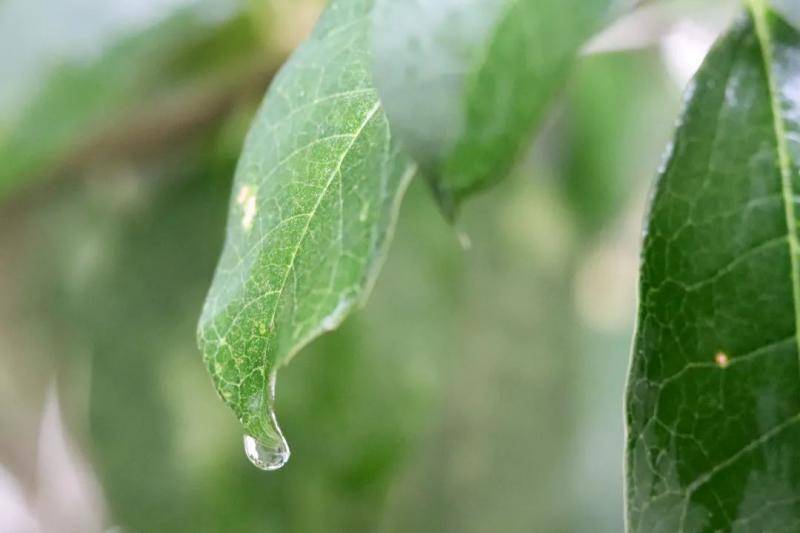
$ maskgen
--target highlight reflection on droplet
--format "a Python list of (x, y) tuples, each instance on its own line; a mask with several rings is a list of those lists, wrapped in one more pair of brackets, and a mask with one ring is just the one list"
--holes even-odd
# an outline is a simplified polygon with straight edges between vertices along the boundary
[(244, 447), (246, 455), (253, 465), (260, 469), (267, 471), (273, 471), (279, 469), (286, 464), (290, 456), (290, 451), (287, 443), (281, 434), (280, 439), (276, 439), (273, 445), (267, 446), (261, 443), (252, 436), (244, 435)]

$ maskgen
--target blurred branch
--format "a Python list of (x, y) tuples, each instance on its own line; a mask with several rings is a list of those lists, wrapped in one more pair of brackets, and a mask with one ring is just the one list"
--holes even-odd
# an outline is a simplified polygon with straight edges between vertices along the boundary
[(137, 158), (149, 157), (174, 149), (175, 145), (186, 141), (202, 133), (209, 126), (223, 120), (240, 102), (256, 99), (263, 94), (285, 58), (281, 57), (265, 65), (263, 60), (252, 62), (220, 80), (205, 80), (197, 85), (169, 92), (134, 110), (127, 111), (116, 118), (108, 121), (108, 125), (92, 132), (86, 137), (77, 141), (67, 153), (42, 174), (49, 178), (80, 175), (89, 166), (97, 161), (116, 157)]
[(222, 83), (218, 82), (205, 87), (182, 90), (169, 94), (145, 108), (128, 114), (109, 129), (101, 131), (78, 145), (53, 171), (80, 170), (97, 158), (121, 156), (144, 156), (170, 149), (176, 143), (191, 137), (205, 127), (222, 119), (242, 100), (254, 98), (263, 93), (277, 70), (277, 65), (264, 66), (260, 65), (243, 71)]

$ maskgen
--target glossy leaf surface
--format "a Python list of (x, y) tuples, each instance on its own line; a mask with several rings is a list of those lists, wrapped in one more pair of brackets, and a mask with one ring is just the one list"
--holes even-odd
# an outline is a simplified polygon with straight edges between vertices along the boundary
[(628, 528), (635, 532), (714, 531), (794, 531), (800, 521), (800, 387), (798, 357), (798, 205), (800, 143), (800, 34), (758, 0), (751, 1), (749, 13), (714, 48), (688, 91), (686, 109), (652, 202), (643, 255), (638, 324), (627, 401), (628, 438), (627, 465)]
[(610, 0), (419, 0), (376, 0), (374, 37), (376, 81), (393, 127), (427, 175), (446, 213), (452, 215), (462, 201), (473, 192), (487, 188), (507, 174), (554, 94), (564, 81), (580, 47), (602, 23)]
[(271, 384), (278, 369), (315, 336), (335, 328), (365, 296), (383, 259), (401, 196), (415, 168), (395, 147), (371, 77), (369, 43), (371, 0), (335, 0), (329, 6), (310, 39), (290, 59), (272, 85), (250, 131), (235, 179), (225, 247), (199, 324), (199, 342), (218, 391), (239, 418), (247, 432), (269, 450), (281, 436), (271, 412)]

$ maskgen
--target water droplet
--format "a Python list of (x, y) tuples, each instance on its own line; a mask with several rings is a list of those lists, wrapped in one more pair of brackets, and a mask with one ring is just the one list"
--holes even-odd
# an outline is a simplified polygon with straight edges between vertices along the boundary
[(265, 471), (273, 471), (279, 469), (287, 463), (290, 457), (290, 450), (287, 442), (278, 424), (274, 409), (276, 372), (270, 373), (267, 403), (267, 426), (264, 431), (258, 438), (248, 435), (244, 435), (244, 444), (245, 454), (254, 466)]
[(286, 464), (290, 456), (290, 451), (286, 442), (282, 437), (274, 443), (270, 445), (264, 445), (253, 437), (245, 434), (244, 439), (244, 447), (246, 455), (253, 465), (260, 469), (267, 471), (273, 471), (279, 469)]

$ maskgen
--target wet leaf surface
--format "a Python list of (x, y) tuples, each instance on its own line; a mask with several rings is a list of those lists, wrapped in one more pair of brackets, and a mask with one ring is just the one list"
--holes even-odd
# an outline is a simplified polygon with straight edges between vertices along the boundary
[(800, 389), (797, 339), (800, 301), (797, 203), (800, 118), (800, 34), (758, 0), (751, 1), (749, 12), (713, 50), (688, 91), (686, 109), (652, 202), (643, 256), (639, 318), (627, 398), (628, 440), (628, 523), (630, 531), (786, 531), (796, 529), (800, 519), (800, 454), (796, 444), (800, 438)]

